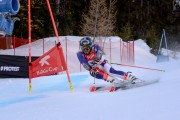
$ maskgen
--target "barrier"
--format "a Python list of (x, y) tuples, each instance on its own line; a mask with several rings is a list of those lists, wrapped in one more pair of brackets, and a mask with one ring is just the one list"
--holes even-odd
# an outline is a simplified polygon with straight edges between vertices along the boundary
[(11, 19), (6, 19), (4, 14), (0, 14), (0, 31), (2, 31), (9, 35), (11, 35), (14, 28), (14, 21)]
[[(28, 70), (29, 65), (28, 61), (29, 57), (25, 56), (21, 56), (7, 55), (0, 55), (0, 78), (28, 78), (29, 76), (29, 68)], [(38, 59), (38, 56), (33, 56), (32, 59), (32, 61), (36, 61), (34, 60)]]
[(17, 14), (20, 8), (20, 5), (19, 0), (0, 0), (0, 12), (6, 12), (14, 15)]

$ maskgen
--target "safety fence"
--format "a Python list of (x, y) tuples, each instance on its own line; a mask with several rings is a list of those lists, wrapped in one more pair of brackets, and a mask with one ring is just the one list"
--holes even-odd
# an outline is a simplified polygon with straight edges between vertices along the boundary
[[(1, 36), (0, 39), (0, 49), (5, 49), (16, 48), (23, 45), (28, 44), (29, 40), (28, 42), (28, 39), (23, 38), (19, 38), (15, 36), (11, 37), (6, 37), (8, 36), (4, 37), (6, 36)], [(31, 40), (34, 41), (35, 41), (35, 39)]]
[[(110, 37), (108, 38), (103, 38), (103, 39), (96, 42), (95, 43), (100, 45), (103, 50), (105, 58), (110, 62), (108, 63), (115, 63), (128, 64), (133, 65), (134, 63), (134, 41), (131, 41), (125, 42), (121, 39), (118, 37)], [(64, 55), (65, 57), (66, 63), (71, 73), (79, 71), (85, 71), (83, 67), (80, 64), (77, 58), (77, 57), (76, 53), (80, 50), (79, 41), (82, 37), (76, 37), (66, 36), (64, 37), (60, 37)], [(40, 56), (44, 54), (49, 50), (55, 45), (56, 45), (57, 41), (56, 41), (53, 36), (52, 38), (46, 38), (38, 40), (34, 42), (32, 42), (32, 56)], [(24, 51), (22, 52), (27, 54), (17, 53), (19, 52), (18, 47), (25, 44), (28, 44), (28, 39), (24, 39), (15, 37), (12, 37), (12, 46), (13, 54), (11, 55), (21, 55), (28, 56), (28, 46), (23, 48), (26, 48), (26, 50), (22, 50)], [(33, 46), (34, 44), (35, 46), (35, 47)]]

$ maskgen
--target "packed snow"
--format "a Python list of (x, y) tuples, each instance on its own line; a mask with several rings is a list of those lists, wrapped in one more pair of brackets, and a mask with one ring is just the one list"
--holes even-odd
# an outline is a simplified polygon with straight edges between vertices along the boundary
[[(67, 41), (68, 46), (67, 50), (68, 54), (67, 58), (71, 58), (67, 60), (67, 62), (74, 91), (70, 91), (66, 74), (64, 72), (57, 75), (34, 78), (32, 81), (32, 92), (29, 94), (28, 87), (28, 78), (14, 78), (0, 79), (0, 116), (1, 120), (74, 120), (180, 120), (180, 78), (179, 74), (180, 72), (180, 59), (172, 59), (171, 57), (169, 62), (156, 63), (156, 56), (150, 53), (150, 47), (142, 40), (135, 41), (135, 64), (133, 65), (144, 67), (165, 70), (165, 72), (138, 68), (113, 65), (116, 69), (127, 71), (132, 71), (133, 75), (146, 80), (160, 79), (160, 82), (146, 86), (125, 90), (119, 90), (115, 92), (108, 92), (108, 90), (93, 92), (89, 92), (89, 88), (94, 82), (94, 78), (91, 77), (87, 71), (83, 70), (80, 73), (80, 67), (76, 55), (79, 49), (78, 42), (81, 37), (74, 36), (60, 37), (64, 53), (66, 53), (65, 45)], [(112, 42), (114, 43), (112, 51), (112, 62), (120, 62), (119, 58), (117, 58), (118, 48), (117, 42), (122, 39), (118, 37), (111, 37)], [(43, 54), (42, 47), (42, 40), (32, 43), (32, 56), (39, 56)], [(45, 53), (57, 42), (55, 37), (44, 39), (45, 47)], [(28, 45), (24, 45), (16, 49), (16, 55), (28, 55)], [(106, 87), (110, 86), (110, 83), (95, 79), (96, 85), (106, 86)], [(0, 50), (0, 54), (14, 54), (13, 48), (9, 50)], [(109, 60), (109, 55), (108, 53), (104, 56)]]

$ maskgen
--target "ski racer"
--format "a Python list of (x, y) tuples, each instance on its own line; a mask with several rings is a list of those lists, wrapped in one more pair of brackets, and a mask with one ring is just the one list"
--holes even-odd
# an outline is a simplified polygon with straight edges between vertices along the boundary
[[(97, 79), (101, 79), (105, 81), (113, 83), (117, 83), (117, 84), (123, 81), (123, 80), (127, 80), (131, 82), (134, 85), (137, 78), (134, 76), (129, 73), (131, 72), (126, 72), (117, 70), (112, 67), (104, 57), (103, 54), (103, 52), (99, 45), (95, 44), (93, 44), (93, 40), (89, 37), (83, 37), (80, 41), (81, 52), (80, 50), (77, 54), (78, 59), (85, 69), (89, 71), (91, 76), (97, 78)], [(118, 77), (122, 79), (120, 80), (115, 78)]]

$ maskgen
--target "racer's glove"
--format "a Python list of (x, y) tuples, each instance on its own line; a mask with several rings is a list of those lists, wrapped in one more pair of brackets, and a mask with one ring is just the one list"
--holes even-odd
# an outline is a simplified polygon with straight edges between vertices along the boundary
[(94, 64), (98, 64), (100, 61), (101, 60), (96, 58), (94, 59), (93, 60)]
[(100, 59), (95, 59), (97, 58), (93, 59), (93, 61), (91, 63), (91, 67), (95, 68), (99, 63)]
[(96, 76), (99, 72), (99, 70), (95, 67), (94, 67), (90, 69), (90, 73), (92, 76)]

